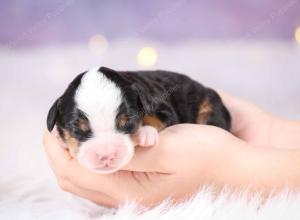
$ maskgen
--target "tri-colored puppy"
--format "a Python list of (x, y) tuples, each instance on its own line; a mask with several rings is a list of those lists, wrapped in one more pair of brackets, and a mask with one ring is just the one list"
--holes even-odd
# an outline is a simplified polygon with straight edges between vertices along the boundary
[(229, 130), (231, 121), (229, 113), (216, 92), (181, 74), (165, 71), (117, 71), (104, 67), (90, 70), (79, 75), (72, 81), (62, 96), (57, 99), (49, 111), (47, 119), (48, 130), (52, 131), (55, 125), (60, 137), (69, 149), (72, 156), (76, 157), (83, 166), (100, 173), (110, 173), (116, 171), (129, 162), (133, 155), (135, 145), (146, 146), (153, 146), (158, 140), (158, 132), (166, 127), (180, 123), (193, 123), (213, 125)]

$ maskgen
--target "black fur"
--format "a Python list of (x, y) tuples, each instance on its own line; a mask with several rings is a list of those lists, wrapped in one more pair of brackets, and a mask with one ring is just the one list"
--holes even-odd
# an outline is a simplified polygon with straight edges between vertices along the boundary
[[(197, 123), (197, 118), (200, 105), (205, 99), (209, 101), (213, 111), (209, 117), (207, 124), (217, 126), (229, 130), (230, 128), (230, 115), (216, 92), (211, 89), (205, 87), (188, 77), (184, 75), (172, 72), (164, 71), (116, 71), (102, 66), (99, 70), (99, 74), (103, 74), (121, 88), (123, 96), (121, 106), (120, 104), (116, 118), (116, 128), (121, 132), (132, 134), (136, 132), (141, 123), (145, 115), (156, 116), (167, 126), (169, 126), (180, 123)], [(47, 127), (50, 132), (56, 123), (60, 135), (63, 136), (63, 129), (68, 130), (72, 136), (82, 142), (93, 136), (92, 130), (83, 132), (78, 127), (78, 121), (81, 119), (88, 120), (82, 111), (76, 108), (74, 97), (76, 90), (80, 84), (84, 72), (75, 78), (61, 97), (57, 99), (49, 111), (47, 119)], [(122, 115), (127, 118), (126, 124), (122, 126), (119, 125), (117, 119)]]
[[(138, 110), (141, 115), (155, 115), (167, 126), (169, 126), (180, 123), (197, 123), (197, 117), (200, 103), (207, 99), (212, 107), (213, 113), (209, 116), (207, 124), (217, 126), (230, 131), (231, 121), (230, 114), (223, 104), (221, 99), (217, 93), (213, 90), (204, 86), (185, 75), (172, 72), (157, 70), (159, 71), (140, 71), (136, 72), (128, 71), (122, 71), (118, 72), (126, 81), (126, 83), (130, 82), (131, 87), (130, 88), (137, 92), (141, 104)], [(101, 70), (105, 73), (105, 68)]]
[(81, 79), (85, 72), (78, 75), (70, 84), (64, 93), (61, 97), (57, 99), (49, 111), (47, 119), (47, 126), (49, 131), (53, 131), (52, 130), (55, 124), (56, 124), (59, 134), (63, 139), (63, 129), (68, 130), (72, 136), (76, 138), (80, 141), (84, 141), (93, 136), (91, 130), (85, 131), (80, 130), (78, 124), (80, 119), (87, 120), (87, 118), (83, 112), (80, 109), (76, 108), (76, 104), (74, 99), (75, 93), (79, 85), (80, 85)]

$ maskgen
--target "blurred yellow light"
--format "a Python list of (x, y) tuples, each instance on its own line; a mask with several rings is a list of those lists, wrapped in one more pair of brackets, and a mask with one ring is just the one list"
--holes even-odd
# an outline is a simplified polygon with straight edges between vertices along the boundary
[(106, 38), (102, 35), (95, 35), (91, 37), (89, 41), (89, 48), (94, 54), (99, 55), (100, 55), (106, 51), (108, 47), (108, 42)]
[(300, 26), (296, 29), (295, 34), (295, 40), (298, 41), (296, 42), (300, 44)]
[(137, 58), (139, 65), (143, 67), (150, 67), (154, 65), (157, 61), (158, 57), (158, 53), (154, 48), (150, 47), (143, 47), (139, 52)]

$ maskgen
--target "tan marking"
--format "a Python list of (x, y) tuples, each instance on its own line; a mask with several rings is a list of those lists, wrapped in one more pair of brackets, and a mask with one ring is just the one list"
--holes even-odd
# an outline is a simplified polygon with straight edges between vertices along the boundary
[(81, 131), (86, 132), (90, 129), (89, 122), (87, 120), (83, 119), (79, 119), (79, 127)]
[(70, 135), (69, 131), (68, 131), (64, 129), (63, 128), (64, 135), (64, 139), (69, 149), (69, 151), (71, 155), (72, 156), (76, 158), (77, 155), (79, 151), (79, 141), (75, 138)]
[(207, 124), (209, 117), (211, 114), (213, 110), (212, 109), (211, 103), (206, 99), (201, 103), (200, 104), (199, 109), (197, 117), (197, 123), (200, 124)]
[(155, 116), (145, 116), (143, 119), (143, 125), (149, 125), (154, 127), (159, 131), (160, 131), (166, 127), (166, 125), (162, 122), (161, 122), (159, 118)]

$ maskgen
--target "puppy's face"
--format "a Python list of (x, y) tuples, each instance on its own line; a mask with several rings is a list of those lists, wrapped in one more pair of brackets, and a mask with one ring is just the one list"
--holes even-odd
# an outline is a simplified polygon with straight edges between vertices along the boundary
[(134, 144), (131, 137), (138, 131), (143, 116), (140, 114), (139, 99), (138, 95), (126, 80), (118, 73), (106, 68), (94, 69), (77, 76), (69, 86), (65, 92), (52, 106), (48, 114), (47, 122), (48, 130), (51, 131), (55, 125), (61, 138), (67, 145), (72, 155), (77, 158), (82, 165), (92, 170), (102, 173), (110, 173), (115, 171), (129, 162), (133, 155), (134, 149)]

